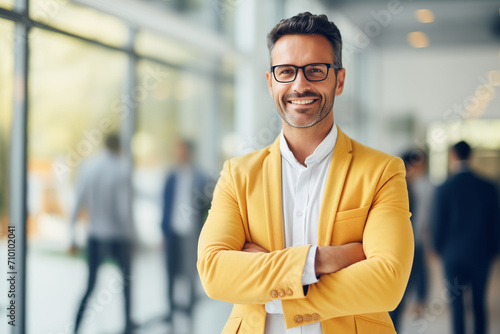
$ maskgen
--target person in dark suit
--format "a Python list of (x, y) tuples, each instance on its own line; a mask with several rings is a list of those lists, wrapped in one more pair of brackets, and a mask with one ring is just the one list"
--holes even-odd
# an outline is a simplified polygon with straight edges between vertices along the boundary
[(416, 299), (414, 310), (415, 315), (421, 315), (427, 301), (428, 287), (428, 272), (426, 256), (426, 250), (428, 243), (427, 239), (429, 223), (431, 216), (431, 200), (434, 189), (427, 176), (427, 154), (423, 151), (419, 149), (411, 149), (401, 155), (405, 166), (408, 191), (409, 205), (412, 215), (411, 219), (415, 242), (415, 246), (413, 263), (407, 287), (400, 303), (396, 309), (390, 313), (392, 319), (396, 330), (399, 331), (401, 327), (401, 319), (412, 293), (415, 293)]
[(464, 318), (463, 290), (470, 287), (472, 292), (474, 319), (474, 334), (487, 334), (487, 315), (485, 303), (485, 293), (489, 271), (493, 260), (498, 251), (499, 241), (500, 212), (498, 195), (495, 185), (474, 174), (469, 168), (470, 146), (462, 140), (451, 148), (450, 155), (451, 170), (455, 173), (442, 185), (436, 190), (435, 201), (435, 218), (432, 237), (434, 247), (438, 255), (442, 258), (445, 277), (447, 281), (448, 297), (452, 307), (452, 317), (453, 333), (460, 334), (465, 333)]
[[(164, 239), (168, 280), (167, 290), (168, 294), (169, 315), (166, 320), (170, 322), (175, 311), (183, 312), (191, 317), (195, 299), (195, 289), (198, 275), (196, 267), (198, 238), (211, 202), (210, 178), (193, 163), (193, 156), (194, 148), (191, 142), (183, 139), (178, 141), (175, 150), (176, 165), (172, 172), (167, 177), (163, 195), (163, 214), (161, 223)], [(176, 281), (189, 282), (188, 300), (187, 305), (181, 306), (174, 299), (174, 289)]]

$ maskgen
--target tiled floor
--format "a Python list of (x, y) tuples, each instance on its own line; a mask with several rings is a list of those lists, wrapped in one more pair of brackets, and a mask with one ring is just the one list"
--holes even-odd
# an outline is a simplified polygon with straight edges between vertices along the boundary
[[(85, 289), (87, 270), (84, 259), (67, 256), (63, 251), (31, 243), (30, 248), (28, 266), (29, 274), (27, 286), (28, 300), (27, 314), (28, 326), (28, 334), (69, 334), (71, 330), (79, 301)], [(207, 334), (220, 332), (231, 309), (231, 305), (208, 299), (200, 290), (201, 298), (195, 309), (195, 315), (189, 331), (189, 321), (181, 313), (174, 316), (175, 330), (161, 320), (167, 314), (164, 264), (162, 252), (158, 249), (144, 249), (136, 253), (133, 269), (133, 317), (140, 326), (137, 333), (159, 334), (192, 332)], [(83, 334), (118, 334), (122, 330), (123, 318), (123, 297), (119, 289), (121, 278), (118, 269), (110, 264), (105, 264), (99, 272), (98, 281), (90, 304), (88, 317), (83, 328)], [(429, 305), (420, 318), (416, 318), (409, 307), (400, 333), (411, 334), (422, 333), (437, 334), (449, 333), (449, 316), (446, 302), (443, 298), (443, 280), (438, 261), (434, 259), (430, 262), (432, 277)], [(497, 260), (491, 277), (488, 302), (490, 307), (490, 334), (500, 333), (500, 261)], [(0, 333), (11, 333), (6, 323), (6, 282), (1, 278), (0, 283), (1, 296), (0, 301)], [(1, 259), (5, 258), (5, 244), (0, 240), (0, 253)], [(1, 265), (2, 277), (6, 275), (5, 267)]]

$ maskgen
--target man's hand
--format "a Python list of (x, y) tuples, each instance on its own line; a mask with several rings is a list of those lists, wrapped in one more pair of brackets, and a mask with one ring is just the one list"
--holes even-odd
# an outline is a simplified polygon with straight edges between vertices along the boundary
[(252, 253), (256, 253), (260, 252), (269, 253), (269, 251), (258, 245), (254, 243), (250, 243), (248, 242), (244, 244), (242, 251)]
[(318, 247), (315, 260), (315, 268), (316, 276), (333, 273), (339, 270), (347, 267), (362, 260), (366, 259), (363, 249), (362, 243), (355, 242), (339, 246), (330, 246)]

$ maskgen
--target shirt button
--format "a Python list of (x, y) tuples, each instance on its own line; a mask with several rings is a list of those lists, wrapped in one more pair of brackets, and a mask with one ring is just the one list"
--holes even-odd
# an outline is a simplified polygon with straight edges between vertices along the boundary
[(297, 216), (301, 217), (303, 214), (303, 212), (302, 211), (298, 211), (297, 214)]
[(274, 290), (272, 290), (270, 294), (272, 298), (277, 298), (279, 296), (278, 291)]
[(285, 295), (285, 291), (281, 289), (281, 291), (280, 289), (278, 293), (280, 297), (284, 297)]
[(318, 321), (320, 317), (319, 314), (315, 313), (312, 315), (312, 320), (317, 321)]
[(286, 292), (286, 293), (288, 296), (292, 296), (293, 295), (293, 291), (291, 289), (287, 289)]
[(303, 317), (299, 315), (296, 315), (295, 318), (294, 318), (297, 323), (301, 323), (303, 321)]

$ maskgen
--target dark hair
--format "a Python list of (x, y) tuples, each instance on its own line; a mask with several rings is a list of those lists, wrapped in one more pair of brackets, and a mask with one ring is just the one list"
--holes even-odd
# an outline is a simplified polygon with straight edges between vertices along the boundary
[(314, 15), (309, 12), (304, 12), (290, 18), (281, 20), (271, 31), (268, 35), (268, 48), (271, 55), (274, 46), (278, 39), (285, 35), (297, 34), (316, 35), (323, 35), (330, 43), (334, 58), (334, 64), (342, 68), (342, 40), (340, 32), (335, 24), (329, 21), (326, 15)]
[(459, 160), (468, 160), (471, 152), (471, 149), (469, 145), (464, 141), (460, 141), (452, 147), (452, 148)]
[(107, 136), (105, 142), (106, 147), (112, 151), (119, 151), (120, 149), (120, 139), (118, 135), (116, 134), (111, 134)]
[(405, 152), (400, 156), (404, 163), (405, 167), (407, 171), (414, 167), (427, 164), (427, 154), (423, 149), (415, 148), (409, 150)]

